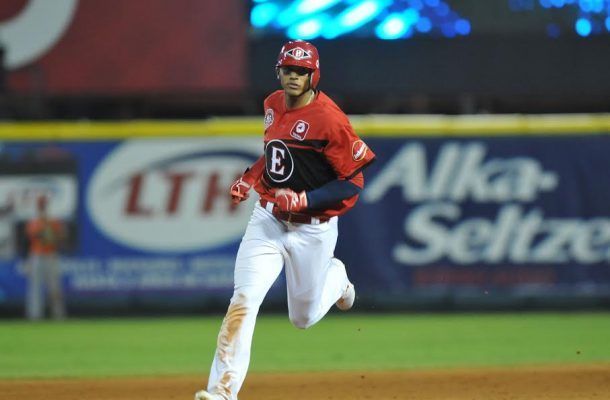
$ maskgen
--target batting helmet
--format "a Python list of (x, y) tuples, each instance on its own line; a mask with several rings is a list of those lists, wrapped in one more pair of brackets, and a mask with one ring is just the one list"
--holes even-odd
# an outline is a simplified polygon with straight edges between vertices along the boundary
[(277, 59), (276, 68), (284, 66), (297, 66), (307, 68), (312, 70), (310, 77), (311, 88), (315, 88), (318, 84), (320, 78), (319, 55), (316, 47), (308, 42), (300, 40), (294, 40), (286, 43), (281, 49)]

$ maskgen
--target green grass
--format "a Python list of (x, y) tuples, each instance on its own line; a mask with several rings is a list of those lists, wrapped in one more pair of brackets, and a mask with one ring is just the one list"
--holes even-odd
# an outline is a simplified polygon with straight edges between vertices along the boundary
[[(610, 314), (602, 313), (578, 314), (551, 314), (381, 315), (333, 314), (306, 331), (294, 329), (285, 316), (266, 316), (258, 319), (255, 335), (251, 371), (310, 371), (351, 369), (368, 370), (533, 364), (610, 363)], [(175, 374), (207, 374), (212, 358), (221, 316), (190, 318), (70, 320), (60, 323), (46, 322), (0, 321), (0, 378), (41, 377), (70, 377)]]

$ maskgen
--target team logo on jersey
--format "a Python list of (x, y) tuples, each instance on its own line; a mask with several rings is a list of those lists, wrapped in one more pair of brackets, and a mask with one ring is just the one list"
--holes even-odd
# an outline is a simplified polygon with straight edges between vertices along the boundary
[(352, 156), (353, 160), (358, 162), (359, 161), (363, 160), (366, 155), (368, 148), (366, 144), (361, 140), (358, 140), (353, 143), (352, 148)]
[(310, 51), (305, 50), (301, 47), (297, 47), (285, 52), (285, 55), (289, 56), (295, 59), (300, 61), (301, 60), (310, 59), (312, 56)]
[(274, 120), (274, 113), (273, 109), (270, 108), (266, 110), (264, 118), (264, 125), (265, 129), (266, 129), (273, 124)]
[(276, 139), (268, 141), (265, 147), (266, 171), (271, 180), (277, 183), (281, 183), (287, 181), (292, 175), (294, 168), (294, 161), (287, 145), (283, 141)]
[(301, 141), (303, 141), (304, 140), (309, 128), (309, 123), (306, 123), (308, 122), (302, 120), (298, 120), (294, 125), (291, 130), (290, 135), (295, 138)]

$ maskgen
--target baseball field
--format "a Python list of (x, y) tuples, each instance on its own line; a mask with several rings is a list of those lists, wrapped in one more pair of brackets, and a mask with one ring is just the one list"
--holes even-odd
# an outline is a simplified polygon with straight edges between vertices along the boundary
[[(284, 315), (264, 315), (257, 322), (250, 373), (240, 394), (241, 400), (302, 399), (486, 399), (594, 399), (610, 399), (610, 313), (390, 314), (362, 314), (333, 312), (317, 325), (305, 331), (294, 329)], [(122, 319), (89, 319), (34, 323), (14, 320), (0, 321), (0, 399), (27, 399), (82, 400), (191, 399), (194, 392), (204, 386), (222, 316)]]

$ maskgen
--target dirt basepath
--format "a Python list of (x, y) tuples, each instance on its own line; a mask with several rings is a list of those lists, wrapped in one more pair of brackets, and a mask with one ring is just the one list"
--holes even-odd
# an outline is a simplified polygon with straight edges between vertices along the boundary
[[(610, 399), (610, 364), (583, 366), (497, 369), (447, 370), (388, 372), (346, 372), (291, 374), (250, 374), (240, 395), (240, 400), (357, 400), (361, 399), (382, 400), (402, 399), (417, 400), (593, 400)], [(0, 380), (0, 400), (40, 399), (62, 400), (190, 400), (203, 381), (200, 376), (171, 377), (99, 379), (61, 380)]]

